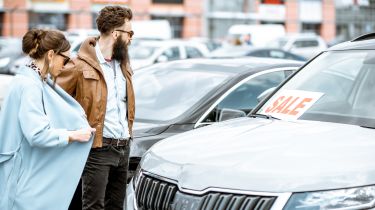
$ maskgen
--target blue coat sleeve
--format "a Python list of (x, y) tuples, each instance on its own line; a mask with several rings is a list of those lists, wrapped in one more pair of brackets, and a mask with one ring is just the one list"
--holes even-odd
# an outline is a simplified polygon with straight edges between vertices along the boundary
[(21, 94), (20, 103), (20, 108), (18, 116), (22, 132), (27, 140), (32, 146), (41, 147), (55, 147), (64, 146), (68, 144), (68, 133), (66, 129), (56, 129), (51, 127), (50, 122), (44, 111), (42, 99), (42, 90), (37, 84), (31, 84), (24, 87)]

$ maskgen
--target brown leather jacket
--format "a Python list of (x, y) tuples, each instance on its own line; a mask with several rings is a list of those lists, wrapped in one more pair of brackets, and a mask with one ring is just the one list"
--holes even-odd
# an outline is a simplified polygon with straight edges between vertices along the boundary
[[(87, 118), (91, 127), (96, 128), (96, 133), (92, 148), (102, 147), (102, 142), (104, 122), (107, 100), (107, 88), (103, 73), (96, 55), (95, 46), (97, 42), (97, 38), (91, 37), (84, 41), (78, 53), (78, 56), (71, 61), (63, 68), (58, 76), (56, 81), (61, 87), (78, 101), (86, 112)], [(135, 110), (135, 100), (132, 82), (132, 70), (125, 65), (121, 65), (121, 69), (126, 79), (127, 101), (127, 111), (127, 117), (130, 134), (132, 137), (132, 128), (134, 120)]]

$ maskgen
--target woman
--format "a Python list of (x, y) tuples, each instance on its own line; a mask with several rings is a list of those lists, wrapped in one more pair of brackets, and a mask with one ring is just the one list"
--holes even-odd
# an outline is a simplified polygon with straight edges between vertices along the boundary
[(21, 68), (15, 78), (4, 101), (0, 115), (0, 209), (67, 209), (81, 174), (92, 143), (90, 140), (95, 129), (91, 128), (88, 124), (83, 110), (77, 102), (67, 94), (57, 85), (53, 81), (63, 67), (69, 60), (69, 54), (70, 44), (61, 32), (40, 30), (34, 29), (25, 34), (22, 41), (23, 52), (30, 56), (31, 62)]

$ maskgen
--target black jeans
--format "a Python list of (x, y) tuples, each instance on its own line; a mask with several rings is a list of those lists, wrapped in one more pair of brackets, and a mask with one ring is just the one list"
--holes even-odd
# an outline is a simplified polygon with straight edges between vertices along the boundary
[(129, 146), (118, 147), (110, 145), (99, 148), (95, 148), (91, 149), (89, 156), (82, 175), (82, 200), (83, 210), (122, 210), (123, 208), (126, 192), (127, 174), (129, 159)]

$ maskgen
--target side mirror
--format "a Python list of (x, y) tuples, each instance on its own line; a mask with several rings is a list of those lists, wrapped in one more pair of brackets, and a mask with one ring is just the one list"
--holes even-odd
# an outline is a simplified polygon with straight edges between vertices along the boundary
[(156, 62), (157, 63), (167, 62), (168, 61), (168, 57), (164, 55), (160, 55), (157, 59)]
[(246, 115), (246, 113), (245, 112), (241, 110), (229, 109), (228, 109), (225, 108), (220, 111), (220, 115), (219, 120), (220, 122), (223, 121), (227, 120), (241, 117), (245, 117)]
[(276, 87), (271, 87), (273, 88), (270, 88), (264, 91), (257, 97), (257, 101), (259, 102), (263, 100), (264, 99), (276, 89)]

